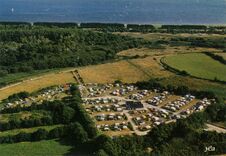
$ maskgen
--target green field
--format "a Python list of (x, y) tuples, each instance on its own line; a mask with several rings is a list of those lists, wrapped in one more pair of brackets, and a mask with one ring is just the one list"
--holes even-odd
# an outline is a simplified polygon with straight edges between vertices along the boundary
[(185, 71), (191, 75), (196, 77), (213, 80), (216, 78), (219, 80), (224, 81), (226, 81), (226, 66), (206, 55), (201, 53), (193, 53), (191, 54), (186, 54), (174, 55), (166, 57), (163, 61), (171, 67), (177, 69), (181, 71)]
[(71, 146), (65, 145), (60, 144), (57, 140), (46, 140), (48, 141), (30, 142), (24, 142), (12, 144), (0, 144), (0, 155), (3, 156), (57, 156), (64, 155), (68, 153), (70, 153), (70, 151), (72, 148)]

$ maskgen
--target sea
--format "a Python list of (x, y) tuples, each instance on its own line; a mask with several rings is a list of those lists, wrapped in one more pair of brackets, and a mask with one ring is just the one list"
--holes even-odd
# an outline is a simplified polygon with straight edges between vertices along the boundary
[(0, 0), (0, 21), (13, 21), (36, 22), (77, 22), (75, 23), (88, 22), (113, 23), (154, 24), (226, 24), (226, 0)]

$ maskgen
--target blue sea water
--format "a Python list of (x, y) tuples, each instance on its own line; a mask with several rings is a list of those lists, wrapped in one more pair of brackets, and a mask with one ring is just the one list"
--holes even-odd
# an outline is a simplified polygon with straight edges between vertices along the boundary
[(60, 22), (95, 22), (124, 23), (169, 24), (226, 24), (226, 0), (0, 0), (0, 21), (22, 21), (33, 22), (37, 21)]

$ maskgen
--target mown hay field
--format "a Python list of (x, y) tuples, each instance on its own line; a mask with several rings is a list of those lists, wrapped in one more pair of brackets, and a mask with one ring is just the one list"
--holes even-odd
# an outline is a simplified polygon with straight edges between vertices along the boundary
[(139, 70), (132, 65), (126, 61), (118, 61), (120, 62), (110, 63), (104, 64), (86, 67), (79, 69), (79, 73), (83, 79), (85, 83), (110, 83), (115, 81), (116, 80), (121, 80), (121, 81), (130, 83), (135, 82), (139, 80), (147, 80), (148, 78), (147, 76), (143, 75), (143, 72)]
[(158, 61), (160, 57), (148, 57), (139, 59), (134, 59), (127, 61), (129, 62), (135, 67), (141, 71), (144, 73), (142, 74), (149, 76), (149, 78), (165, 77), (169, 77), (169, 76), (173, 75), (173, 74), (163, 68), (159, 61)]
[(171, 73), (162, 68), (160, 64), (152, 57), (148, 57), (144, 58), (136, 59), (119, 61), (117, 62), (104, 64), (92, 66), (81, 68), (78, 70), (85, 83), (111, 83), (115, 81), (116, 80), (121, 80), (122, 82), (129, 83), (133, 83), (139, 81), (149, 80), (150, 78), (159, 77), (157, 76), (165, 77), (169, 76)]
[(174, 55), (165, 57), (163, 61), (171, 67), (177, 69), (181, 71), (185, 71), (191, 75), (196, 77), (213, 80), (216, 79), (223, 81), (226, 81), (226, 65), (225, 65), (221, 63), (202, 53), (192, 53), (190, 54), (186, 54)]
[(0, 89), (0, 100), (7, 98), (8, 96), (13, 94), (16, 93), (24, 91), (30, 92), (30, 93), (41, 89), (44, 88), (55, 85), (59, 85), (69, 83), (75, 83), (75, 80), (72, 75), (71, 72), (62, 72), (60, 73), (54, 73), (48, 74), (35, 78), (23, 81), (16, 84), (11, 85)]

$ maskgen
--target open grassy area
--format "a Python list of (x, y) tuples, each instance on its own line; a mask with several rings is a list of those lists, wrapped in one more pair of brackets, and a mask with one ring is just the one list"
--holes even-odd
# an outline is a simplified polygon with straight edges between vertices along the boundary
[(164, 77), (168, 77), (172, 75), (173, 75), (173, 74), (164, 69), (160, 64), (158, 60), (158, 57), (145, 57), (147, 58), (136, 59), (128, 60), (129, 63), (139, 70), (143, 72), (143, 74), (149, 77), (150, 78)]
[(197, 77), (213, 80), (216, 78), (219, 80), (226, 81), (226, 66), (222, 64), (208, 56), (204, 54), (198, 53), (193, 53), (191, 54), (185, 54), (177, 55), (167, 56), (163, 61), (170, 66), (181, 71), (185, 71), (191, 75)]
[(0, 155), (3, 156), (59, 156), (64, 155), (66, 154), (71, 152), (69, 151), (73, 148), (71, 146), (67, 145), (62, 145), (59, 141), (55, 140), (45, 140), (47, 141), (31, 142), (24, 142), (12, 144), (0, 144), (0, 151), (1, 151)]
[(141, 80), (146, 80), (149, 78), (148, 77), (143, 75), (143, 72), (139, 70), (132, 65), (126, 61), (118, 61), (120, 62), (110, 63), (104, 64), (86, 67), (79, 69), (79, 72), (85, 83), (106, 83), (113, 82), (116, 80), (120, 80), (124, 82), (129, 82), (127, 83), (135, 82)]
[(16, 135), (20, 133), (20, 132), (31, 133), (36, 131), (40, 128), (44, 129), (48, 131), (49, 131), (57, 127), (60, 127), (64, 125), (52, 125), (50, 126), (42, 126), (29, 128), (15, 129), (6, 131), (0, 132), (0, 137), (5, 136), (12, 135)]
[(166, 77), (170, 75), (171, 73), (163, 69), (159, 63), (151, 57), (146, 57), (148, 58), (139, 59), (125, 60), (113, 63), (102, 64), (100, 65), (90, 66), (79, 69), (79, 72), (85, 83), (108, 83), (113, 82), (116, 80), (120, 80), (123, 82), (129, 83), (133, 83), (139, 81), (150, 80), (148, 79), (160, 76)]
[(13, 94), (16, 93), (24, 91), (30, 92), (30, 93), (50, 86), (59, 85), (67, 83), (75, 83), (75, 80), (72, 75), (71, 72), (60, 72), (56, 73), (50, 73), (36, 78), (32, 78), (16, 84), (11, 85), (0, 89), (0, 100), (7, 98), (8, 96)]

